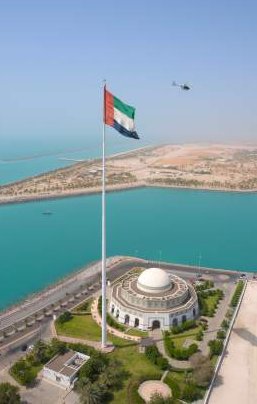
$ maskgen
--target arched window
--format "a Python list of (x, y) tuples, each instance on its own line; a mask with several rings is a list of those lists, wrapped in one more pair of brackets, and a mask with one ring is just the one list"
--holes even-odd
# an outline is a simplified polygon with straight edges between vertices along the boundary
[(129, 325), (130, 318), (128, 314), (126, 314), (125, 317), (125, 321), (123, 322), (127, 325)]
[(139, 319), (137, 318), (135, 318), (134, 327), (138, 327), (139, 325)]
[(174, 318), (172, 322), (173, 327), (176, 327), (178, 324), (178, 319), (176, 318)]
[(116, 314), (116, 318), (119, 318), (119, 309), (117, 309)]
[(196, 311), (194, 307), (193, 309), (193, 317), (197, 316), (196, 315)]
[(115, 308), (115, 307), (116, 306), (112, 305), (111, 312), (113, 315)]
[(183, 315), (182, 318), (182, 323), (184, 323), (187, 319), (186, 315)]

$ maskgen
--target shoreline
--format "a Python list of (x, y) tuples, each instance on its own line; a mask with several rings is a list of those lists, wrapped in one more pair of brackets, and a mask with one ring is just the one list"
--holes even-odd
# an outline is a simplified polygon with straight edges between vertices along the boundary
[[(110, 165), (110, 181), (106, 188), (106, 192), (115, 192), (140, 188), (164, 188), (189, 190), (248, 194), (257, 192), (257, 182), (240, 185), (240, 182), (223, 183), (218, 181), (211, 183), (209, 178), (198, 177), (198, 173), (194, 173), (194, 166), (190, 166), (193, 160), (196, 144), (193, 148), (186, 144), (184, 145), (149, 145), (130, 150), (109, 155), (106, 160)], [(82, 196), (98, 194), (102, 191), (101, 180), (101, 157), (83, 160), (67, 166), (47, 171), (5, 184), (0, 185), (0, 205), (15, 204)], [(171, 164), (159, 159), (169, 159), (170, 154), (175, 158), (187, 157), (191, 172), (179, 167), (183, 162), (172, 163), (179, 174), (172, 178), (168, 177), (167, 169), (173, 169)], [(201, 164), (206, 160), (203, 153), (207, 151), (199, 146), (199, 151), (196, 147)]]
[[(87, 279), (94, 277), (96, 278), (101, 275), (101, 260), (96, 260), (85, 265), (78, 269), (76, 269), (39, 290), (32, 292), (21, 298), (16, 300), (16, 302), (8, 304), (0, 310), (0, 319), (2, 322), (4, 318), (9, 317), (9, 315), (29, 306), (33, 305), (43, 299), (47, 299), (54, 293), (60, 291), (64, 291), (65, 287), (69, 286), (73, 287), (74, 281), (78, 281), (79, 286)], [(111, 272), (112, 268), (125, 262), (136, 262), (139, 266), (141, 262), (143, 267), (146, 265), (151, 266), (162, 264), (163, 268), (170, 267), (174, 267), (175, 272), (176, 271), (192, 272), (192, 274), (199, 272), (199, 267), (191, 265), (164, 261), (160, 263), (159, 262), (138, 257), (126, 256), (114, 256), (110, 257), (107, 257), (107, 273)], [(201, 267), (201, 272), (203, 276), (207, 274), (220, 274), (234, 276), (238, 277), (242, 270), (229, 269), (205, 267)], [(245, 272), (251, 276), (256, 272), (253, 271)], [(50, 301), (45, 304), (50, 306)], [(41, 313), (42, 309), (39, 310)]]
[[(185, 190), (201, 191), (212, 192), (229, 193), (242, 194), (253, 194), (257, 193), (257, 188), (249, 190), (233, 189), (224, 188), (220, 187), (221, 188), (199, 187), (181, 186), (162, 184), (158, 183), (136, 182), (122, 185), (122, 184), (107, 186), (105, 191), (108, 193), (147, 188)], [(37, 195), (33, 196), (29, 195), (17, 197), (12, 198), (0, 199), (0, 206), (33, 202), (38, 202), (48, 200), (55, 200), (67, 198), (101, 194), (102, 190), (101, 187), (92, 187), (94, 188), (81, 189), (74, 191), (69, 191), (61, 193), (56, 193)]]

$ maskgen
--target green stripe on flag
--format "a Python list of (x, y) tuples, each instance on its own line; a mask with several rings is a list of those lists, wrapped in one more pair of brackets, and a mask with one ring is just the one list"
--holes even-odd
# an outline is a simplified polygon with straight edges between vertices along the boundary
[(126, 115), (130, 118), (134, 119), (135, 113), (135, 108), (124, 103), (116, 97), (114, 95), (114, 108), (118, 109), (118, 110)]

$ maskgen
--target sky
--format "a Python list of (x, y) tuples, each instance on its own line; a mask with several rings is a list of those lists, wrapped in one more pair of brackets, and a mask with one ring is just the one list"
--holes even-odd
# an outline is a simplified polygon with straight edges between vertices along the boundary
[[(18, 147), (28, 140), (40, 144), (67, 141), (74, 148), (101, 140), (102, 122), (102, 81), (106, 78), (109, 90), (124, 101), (136, 107), (136, 125), (142, 144), (197, 142), (220, 142), (257, 141), (257, 122), (256, 105), (257, 83), (257, 2), (247, 0), (186, 0), (139, 0), (121, 1), (107, 0), (0, 0), (0, 147), (6, 144)], [(191, 91), (185, 92), (171, 85), (173, 80), (190, 83), (192, 87)], [(119, 135), (111, 136), (112, 142), (120, 141)]]

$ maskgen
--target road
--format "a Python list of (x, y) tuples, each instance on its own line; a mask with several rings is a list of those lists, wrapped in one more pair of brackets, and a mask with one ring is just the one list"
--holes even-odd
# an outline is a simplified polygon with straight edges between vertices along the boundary
[[(89, 297), (101, 288), (101, 262), (99, 261), (74, 274), (48, 289), (40, 293), (33, 296), (22, 303), (0, 314), (0, 337), (1, 335), (1, 330), (8, 330), (8, 327), (13, 329), (13, 335), (2, 337), (0, 348), (22, 336), (30, 332), (34, 328), (38, 328), (41, 322), (50, 322), (55, 311), (60, 313), (74, 306)], [(107, 277), (111, 282), (136, 266), (140, 266), (144, 268), (159, 266), (159, 263), (148, 261), (142, 259), (130, 257), (113, 257), (107, 259)], [(217, 286), (227, 283), (233, 283), (238, 277), (238, 272), (218, 271), (208, 268), (202, 268), (201, 271), (207, 278), (214, 279)], [(161, 267), (178, 275), (183, 277), (188, 280), (195, 279), (198, 268), (161, 262)], [(18, 332), (14, 332), (13, 325), (25, 324), (29, 320), (33, 320), (31, 325)], [(35, 316), (42, 315), (39, 318)]]

